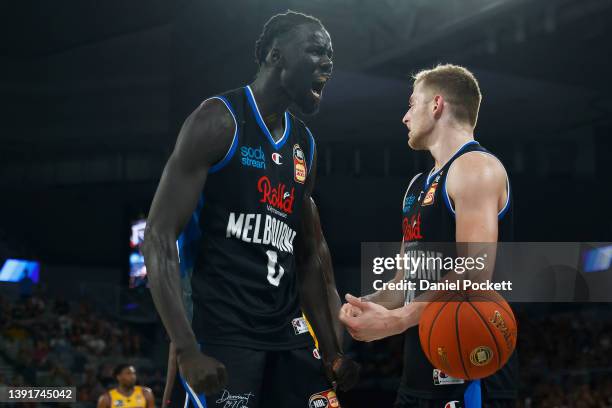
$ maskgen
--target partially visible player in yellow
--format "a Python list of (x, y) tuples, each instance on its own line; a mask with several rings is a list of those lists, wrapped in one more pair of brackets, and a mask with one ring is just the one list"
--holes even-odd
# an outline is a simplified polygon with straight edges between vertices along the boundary
[(153, 394), (150, 388), (136, 385), (137, 378), (135, 369), (132, 365), (126, 364), (120, 364), (115, 369), (113, 374), (118, 383), (117, 387), (110, 390), (99, 397), (98, 401), (97, 408), (155, 408), (155, 402)]

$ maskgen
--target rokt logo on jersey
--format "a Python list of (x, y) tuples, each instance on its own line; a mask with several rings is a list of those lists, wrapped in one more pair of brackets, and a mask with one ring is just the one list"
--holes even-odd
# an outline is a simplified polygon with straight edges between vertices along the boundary
[(266, 167), (265, 156), (262, 147), (260, 146), (256, 148), (246, 146), (242, 146), (240, 149), (242, 158), (241, 159), (241, 163), (243, 166), (252, 167), (260, 169), (265, 169)]
[(302, 184), (305, 182), (307, 173), (306, 169), (304, 153), (299, 144), (295, 144), (293, 147), (294, 176), (295, 181)]
[(273, 162), (278, 165), (282, 165), (283, 163), (281, 162), (282, 156), (281, 154), (274, 152), (271, 156)]
[(270, 180), (267, 176), (262, 176), (259, 180), (257, 184), (258, 191), (263, 194), (260, 200), (261, 203), (266, 203), (275, 208), (287, 214), (291, 214), (294, 201), (294, 187), (292, 187), (290, 192), (286, 191), (286, 185), (280, 182), (276, 187), (272, 187)]

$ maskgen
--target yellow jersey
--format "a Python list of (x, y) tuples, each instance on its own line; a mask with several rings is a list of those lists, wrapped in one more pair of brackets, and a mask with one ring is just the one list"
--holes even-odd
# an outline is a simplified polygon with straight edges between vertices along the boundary
[(123, 395), (115, 388), (110, 390), (109, 394), (111, 401), (111, 408), (147, 408), (147, 403), (141, 386), (134, 386), (134, 389), (131, 395), (127, 396)]

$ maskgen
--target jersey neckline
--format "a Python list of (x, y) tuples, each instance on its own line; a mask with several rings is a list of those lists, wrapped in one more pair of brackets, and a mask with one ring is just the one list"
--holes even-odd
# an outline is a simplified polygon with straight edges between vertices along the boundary
[(288, 138), (291, 128), (291, 123), (288, 111), (284, 111), (284, 119), (285, 127), (283, 135), (278, 141), (274, 141), (270, 131), (264, 121), (262, 116), (260, 112), (252, 90), (248, 84), (245, 88), (245, 92), (250, 106), (257, 122), (260, 128), (271, 144), (276, 150), (280, 149), (284, 144)]
[(425, 188), (429, 185), (431, 180), (434, 179), (437, 174), (439, 174), (442, 169), (455, 158), (467, 147), (474, 144), (478, 144), (480, 143), (475, 140), (470, 140), (458, 148), (455, 152), (444, 165), (440, 167), (437, 171), (434, 172), (435, 168), (435, 166), (431, 169), (427, 176), (425, 180)]

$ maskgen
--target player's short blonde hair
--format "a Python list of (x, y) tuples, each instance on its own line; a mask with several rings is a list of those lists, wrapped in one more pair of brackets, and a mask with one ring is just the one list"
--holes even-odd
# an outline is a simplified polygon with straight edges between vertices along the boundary
[(452, 114), (459, 121), (468, 123), (474, 128), (477, 121), (479, 109), (482, 98), (478, 82), (472, 73), (464, 67), (450, 64), (443, 64), (431, 69), (422, 70), (413, 76), (415, 87), (419, 82), (432, 91), (441, 94), (450, 104)]

